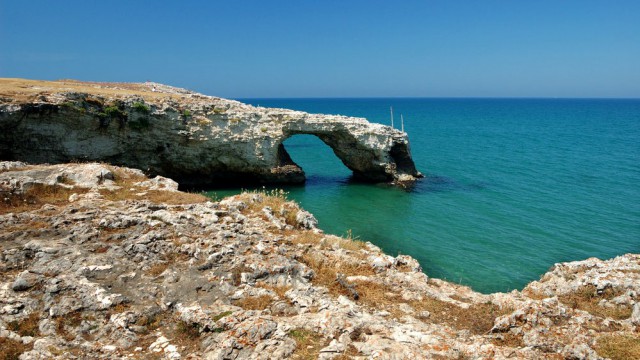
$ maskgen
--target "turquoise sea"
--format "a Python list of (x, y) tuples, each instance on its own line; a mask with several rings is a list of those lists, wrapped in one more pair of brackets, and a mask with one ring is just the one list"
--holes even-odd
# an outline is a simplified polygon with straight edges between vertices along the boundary
[[(289, 196), (315, 215), (326, 232), (343, 236), (351, 229), (353, 236), (376, 244), (390, 254), (408, 254), (419, 260), (427, 275), (467, 285), (484, 293), (517, 289), (538, 278), (556, 262), (578, 260), (590, 257), (608, 258), (629, 252), (640, 253), (640, 100), (586, 99), (461, 99), (377, 98), (373, 99), (240, 99), (254, 105), (295, 109), (310, 112), (364, 117), (373, 122), (390, 124), (389, 107), (393, 106), (397, 128), (402, 113), (416, 166), (427, 176), (410, 191), (350, 181), (350, 172), (324, 143), (314, 136), (297, 135), (285, 141), (285, 147), (307, 174), (307, 185), (287, 188)], [(213, 190), (219, 196), (229, 195), (241, 189)]]

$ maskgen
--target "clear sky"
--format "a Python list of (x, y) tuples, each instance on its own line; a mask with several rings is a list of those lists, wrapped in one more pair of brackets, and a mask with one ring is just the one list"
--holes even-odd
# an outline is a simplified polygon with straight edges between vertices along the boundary
[(0, 77), (20, 77), (38, 79), (72, 79), (106, 81), (154, 81), (196, 90), (207, 94), (228, 97), (389, 97), (395, 96), (442, 97), (640, 97), (640, 0), (551, 0), (547, 1), (481, 0), (474, 1), (284, 0), (169, 1), (159, 0), (0, 0)]

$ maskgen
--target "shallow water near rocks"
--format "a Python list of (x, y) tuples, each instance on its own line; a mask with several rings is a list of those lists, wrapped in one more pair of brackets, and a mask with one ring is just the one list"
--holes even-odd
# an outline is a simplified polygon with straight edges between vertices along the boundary
[[(284, 143), (292, 158), (307, 172), (305, 186), (285, 187), (290, 196), (317, 217), (320, 227), (329, 233), (353, 236), (374, 243), (390, 254), (407, 254), (417, 258), (427, 275), (467, 285), (480, 292), (506, 291), (519, 288), (536, 279), (556, 262), (578, 260), (590, 257), (608, 258), (630, 252), (640, 253), (640, 100), (538, 99), (381, 99), (240, 99), (254, 105), (295, 109), (310, 112), (366, 117), (369, 121), (390, 124), (389, 107), (393, 105), (396, 127), (400, 127), (400, 113), (404, 115), (404, 126), (410, 137), (412, 154), (418, 169), (427, 176), (408, 191), (381, 185), (363, 184), (351, 181), (350, 172), (324, 143), (314, 136), (296, 135)], [(210, 194), (220, 197), (236, 193), (242, 189), (211, 190)]]

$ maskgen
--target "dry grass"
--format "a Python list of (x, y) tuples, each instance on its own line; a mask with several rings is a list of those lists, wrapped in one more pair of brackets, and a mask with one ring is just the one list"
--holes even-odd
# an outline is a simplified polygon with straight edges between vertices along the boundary
[(68, 189), (60, 186), (50, 185), (36, 184), (23, 193), (19, 194), (15, 193), (1, 194), (0, 203), (0, 214), (12, 212), (23, 212), (37, 209), (46, 204), (59, 205), (68, 203), (69, 196), (74, 193), (86, 193), (87, 189)]
[(33, 344), (26, 345), (21, 342), (13, 340), (6, 338), (0, 338), (0, 360), (18, 360), (21, 354), (32, 349)]
[(211, 200), (204, 195), (199, 193), (194, 193), (178, 191), (177, 192), (169, 191), (152, 190), (147, 192), (144, 198), (152, 202), (156, 203), (160, 203), (168, 205), (184, 205), (198, 203), (204, 203)]
[(111, 247), (107, 246), (99, 246), (95, 248), (94, 252), (98, 254), (106, 253), (109, 249)]
[(516, 334), (509, 332), (497, 335), (500, 337), (493, 338), (491, 341), (494, 345), (498, 346), (502, 346), (516, 348), (521, 348), (525, 346), (522, 334)]
[(444, 323), (452, 327), (460, 330), (464, 329), (476, 334), (484, 334), (491, 330), (497, 317), (511, 313), (514, 309), (508, 308), (503, 309), (491, 303), (473, 304), (467, 308), (463, 308), (457, 305), (435, 299), (428, 298), (421, 301), (414, 301), (409, 303), (413, 308), (420, 311), (429, 311), (431, 314), (430, 321), (437, 323)]
[(55, 320), (58, 335), (59, 334), (68, 341), (72, 341), (75, 337), (70, 333), (69, 328), (75, 328), (79, 326), (82, 322), (82, 315), (80, 311), (76, 311), (62, 316), (56, 317)]
[(149, 276), (156, 277), (160, 275), (168, 268), (169, 264), (167, 262), (163, 262), (161, 263), (157, 263), (151, 266), (146, 272)]
[(399, 310), (397, 306), (400, 303), (407, 303), (400, 296), (400, 295), (388, 286), (378, 282), (370, 281), (372, 282), (358, 282), (356, 285), (356, 289), (360, 297), (358, 301), (370, 307), (387, 310), (396, 318), (403, 316), (405, 313)]
[(537, 300), (541, 300), (550, 297), (540, 292), (528, 289), (524, 289), (522, 293), (523, 293), (523, 295), (531, 299)]
[(17, 333), (21, 336), (29, 336), (34, 337), (39, 335), (39, 323), (40, 317), (38, 313), (33, 312), (24, 319), (19, 321), (13, 321), (8, 323), (7, 328), (12, 331)]
[[(468, 330), (475, 334), (486, 334), (493, 326), (494, 322), (497, 317), (510, 313), (513, 309), (501, 309), (492, 303), (482, 304), (475, 304), (465, 308), (446, 302), (431, 298), (426, 298), (420, 301), (409, 301), (402, 299), (398, 290), (388, 285), (375, 281), (355, 282), (355, 289), (359, 296), (358, 302), (373, 308), (386, 310), (393, 316), (398, 318), (406, 314), (397, 307), (401, 303), (409, 304), (416, 312), (428, 311), (431, 316), (427, 319), (422, 319), (434, 323), (443, 323), (460, 330)], [(314, 269), (317, 275), (312, 281), (317, 284), (327, 287), (333, 295), (342, 295), (349, 296), (349, 291), (335, 281), (335, 272), (334, 268), (315, 265)], [(346, 272), (351, 275), (351, 272)]]
[(290, 238), (293, 244), (306, 244), (315, 245), (319, 244), (322, 239), (325, 235), (315, 233), (311, 231), (307, 230), (294, 230), (296, 231), (286, 232), (286, 234), (290, 234), (294, 236)]
[(183, 205), (197, 203), (203, 203), (209, 201), (209, 198), (201, 194), (177, 191), (155, 190), (146, 190), (143, 188), (135, 186), (134, 184), (147, 180), (146, 176), (136, 173), (126, 171), (117, 167), (109, 166), (115, 177), (114, 181), (116, 185), (122, 188), (114, 191), (105, 189), (100, 190), (101, 195), (106, 199), (112, 201), (137, 200), (148, 200), (154, 203), (160, 203), (168, 205)]
[(357, 252), (363, 249), (366, 249), (366, 243), (361, 240), (352, 238), (349, 230), (347, 237), (328, 236), (324, 237), (322, 249), (332, 248), (336, 247), (347, 250)]
[(157, 92), (153, 92), (151, 88), (143, 84), (125, 83), (84, 82), (73, 80), (62, 80), (54, 81), (32, 80), (12, 78), (0, 78), (0, 97), (11, 98), (20, 103), (32, 101), (41, 95), (44, 95), (61, 92), (70, 92), (87, 93), (96, 96), (122, 98), (133, 95), (137, 95), (150, 102), (159, 102), (159, 100), (172, 98), (176, 100), (182, 100), (180, 95)]
[(170, 335), (171, 343), (175, 345), (179, 348), (183, 348), (186, 353), (193, 353), (198, 351), (201, 339), (200, 326), (196, 323), (191, 323), (178, 319), (176, 319)]
[(8, 233), (24, 231), (42, 230), (50, 228), (51, 226), (50, 224), (40, 221), (34, 221), (26, 223), (22, 223), (14, 225), (4, 228), (4, 232)]
[(156, 313), (158, 314), (144, 315), (137, 319), (136, 325), (146, 327), (148, 331), (152, 331), (158, 329), (162, 324), (166, 317), (165, 313)]
[(193, 341), (200, 337), (199, 325), (195, 323), (190, 323), (183, 321), (178, 321), (176, 324), (176, 333), (185, 339)]
[(233, 304), (247, 310), (263, 310), (267, 308), (271, 304), (273, 300), (270, 296), (266, 295), (259, 295), (261, 296), (250, 297), (246, 297), (242, 299), (234, 301)]
[[(263, 216), (262, 211), (264, 207), (270, 207), (275, 215), (278, 216), (283, 215), (286, 224), (296, 227), (297, 225), (296, 217), (298, 213), (298, 209), (296, 205), (290, 202), (287, 197), (288, 193), (281, 189), (268, 190), (263, 189), (249, 192), (244, 192), (240, 195), (242, 199), (246, 201), (248, 205), (246, 209), (243, 210), (244, 214), (253, 213)], [(260, 199), (260, 201), (250, 201), (255, 195), (259, 195), (255, 199)]]
[(124, 312), (125, 311), (129, 310), (130, 306), (130, 304), (126, 303), (121, 303), (111, 307), (106, 311), (105, 316), (108, 320), (112, 315)]
[(270, 290), (276, 293), (277, 296), (281, 299), (286, 299), (285, 293), (291, 289), (293, 287), (289, 286), (275, 286), (267, 284), (263, 282), (259, 282), (254, 286)]
[(267, 190), (264, 189), (260, 190), (256, 190), (249, 192), (245, 192), (240, 195), (247, 200), (255, 195), (258, 195), (257, 199), (261, 199), (261, 201), (248, 201), (248, 205), (247, 209), (253, 212), (257, 212), (262, 211), (263, 207), (269, 206), (274, 212), (279, 211), (288, 200), (288, 193), (281, 189)]
[(359, 352), (356, 347), (350, 344), (351, 345), (348, 345), (346, 351), (343, 353), (337, 356), (332, 358), (332, 360), (347, 360), (352, 359), (359, 354)]
[(294, 329), (289, 332), (289, 336), (296, 341), (296, 348), (292, 355), (292, 359), (302, 359), (306, 360), (317, 359), (321, 349), (328, 345), (329, 340), (325, 339), (321, 334), (303, 329)]
[[(338, 274), (342, 273), (351, 276), (370, 276), (375, 275), (375, 271), (369, 266), (365, 264), (329, 261), (330, 260), (317, 253), (305, 253), (300, 260), (300, 261), (308, 266), (314, 271), (315, 275), (312, 281), (315, 285), (323, 286), (327, 288), (329, 292), (335, 295), (339, 295), (352, 296), (351, 292), (346, 288), (338, 283)], [(355, 289), (359, 292), (361, 290)]]
[(595, 316), (620, 320), (629, 318), (632, 312), (632, 308), (627, 306), (604, 307), (597, 304), (602, 300), (605, 299), (609, 300), (623, 294), (623, 290), (615, 288), (607, 288), (600, 294), (597, 293), (596, 287), (592, 285), (582, 287), (573, 293), (562, 295), (558, 297), (561, 302), (574, 309), (578, 309), (586, 311)]
[(37, 166), (30, 165), (26, 165), (26, 166), (19, 167), (7, 169), (0, 169), (0, 174), (3, 173), (7, 172), (22, 171), (31, 170), (37, 168)]
[(343, 249), (356, 252), (367, 248), (366, 243), (357, 239), (345, 238), (334, 236), (330, 236), (315, 233), (309, 230), (295, 230), (290, 232), (284, 232), (285, 235), (289, 236), (291, 243), (295, 244), (316, 245), (320, 245), (322, 249), (327, 249), (336, 246)]
[(622, 334), (618, 335), (605, 335), (597, 339), (595, 350), (600, 356), (614, 360), (635, 360), (640, 359), (640, 335), (636, 334), (633, 335), (629, 334)]
[(231, 280), (233, 285), (235, 286), (239, 286), (242, 282), (242, 278), (241, 274), (247, 272), (253, 272), (253, 269), (250, 268), (244, 265), (240, 265), (242, 266), (238, 266), (231, 269)]

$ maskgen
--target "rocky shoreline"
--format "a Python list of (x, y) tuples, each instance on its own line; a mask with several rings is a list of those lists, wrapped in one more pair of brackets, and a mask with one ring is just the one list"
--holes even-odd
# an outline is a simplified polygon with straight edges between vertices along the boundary
[(415, 167), (411, 156), (407, 134), (391, 127), (369, 122), (365, 119), (336, 115), (311, 114), (299, 111), (258, 107), (156, 83), (98, 83), (71, 81), (42, 81), (18, 79), (0, 79), (0, 159), (44, 163), (57, 163), (99, 161), (144, 170), (146, 174), (170, 177), (184, 186), (198, 187), (227, 184), (284, 183), (300, 183), (305, 181), (305, 173), (290, 157), (283, 142), (290, 137), (300, 134), (315, 135), (328, 145), (357, 179), (372, 182), (384, 182), (400, 185), (408, 184), (423, 176)]
[(559, 264), (521, 291), (484, 295), (465, 287), (426, 276), (415, 259), (405, 256), (391, 257), (372, 244), (323, 234), (313, 216), (279, 193), (252, 192), (217, 201), (196, 194), (177, 191), (177, 182), (163, 177), (148, 178), (138, 170), (94, 163), (32, 165), (16, 162), (0, 162), (0, 350), (5, 358), (36, 359), (281, 359), (285, 358), (358, 359), (576, 359), (631, 358), (638, 354), (640, 322), (640, 255), (629, 254), (605, 261), (595, 259)]

